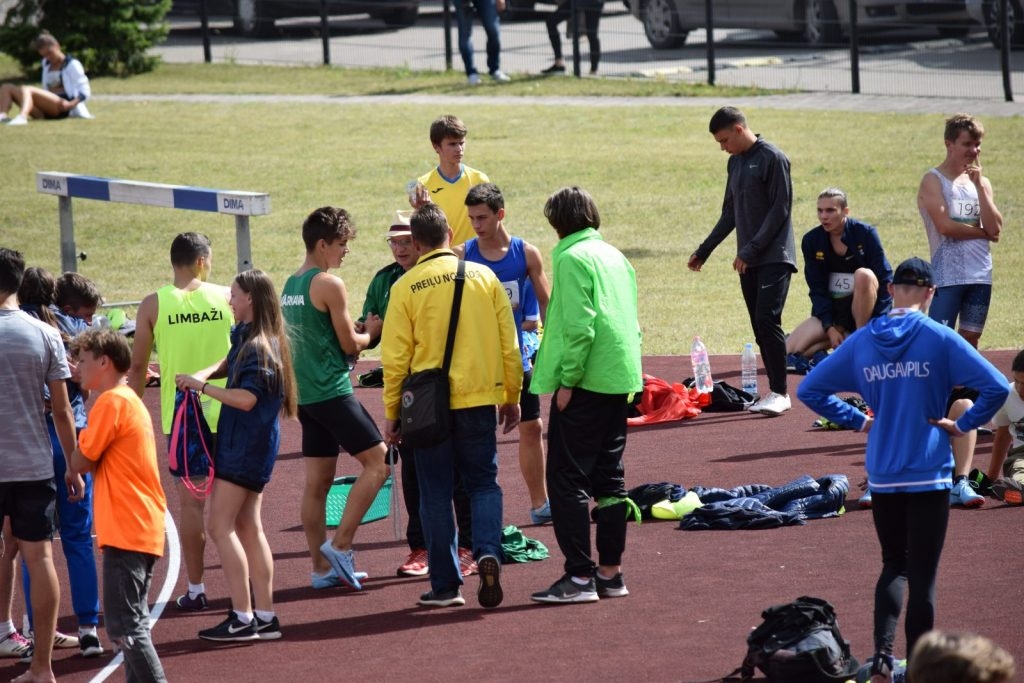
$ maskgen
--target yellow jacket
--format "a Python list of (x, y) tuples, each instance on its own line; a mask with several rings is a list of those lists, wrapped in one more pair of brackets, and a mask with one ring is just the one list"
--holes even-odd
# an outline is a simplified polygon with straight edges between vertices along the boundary
[[(522, 384), (522, 361), (518, 345), (518, 336), (507, 294), (491, 270), (480, 264), (466, 263), (466, 276), (449, 377), (452, 409), (518, 403)], [(409, 374), (442, 366), (455, 285), (456, 257), (449, 249), (440, 249), (426, 254), (393, 285), (381, 342), (384, 383), (383, 397), (386, 419), (399, 419), (402, 383)]]

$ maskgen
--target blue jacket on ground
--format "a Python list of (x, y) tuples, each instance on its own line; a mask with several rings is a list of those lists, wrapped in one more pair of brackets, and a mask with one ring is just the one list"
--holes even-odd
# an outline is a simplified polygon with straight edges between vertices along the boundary
[(807, 375), (796, 394), (810, 409), (847, 428), (862, 429), (868, 416), (835, 396), (836, 392), (857, 391), (876, 413), (867, 439), (866, 460), (869, 487), (873, 493), (915, 492), (950, 489), (952, 484), (953, 459), (948, 432), (928, 422), (945, 416), (948, 395), (955, 386), (968, 386), (981, 392), (975, 404), (957, 420), (957, 427), (965, 432), (985, 424), (1005, 401), (1009, 388), (1002, 374), (950, 328), (934, 322), (921, 312), (904, 309), (871, 320), (867, 326), (858, 330)]

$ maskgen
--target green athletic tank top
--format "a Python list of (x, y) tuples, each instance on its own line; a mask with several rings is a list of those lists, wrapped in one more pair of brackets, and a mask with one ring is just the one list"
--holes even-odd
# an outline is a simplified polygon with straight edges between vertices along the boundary
[[(191, 291), (185, 291), (171, 284), (157, 290), (158, 304), (157, 319), (154, 328), (154, 341), (159, 362), (161, 378), (160, 386), (162, 431), (165, 435), (171, 433), (176, 386), (173, 378), (180, 373), (191, 374), (211, 366), (225, 358), (230, 347), (230, 334), (233, 318), (223, 287), (203, 282), (200, 287)], [(205, 418), (215, 434), (222, 403), (202, 395), (201, 401)], [(224, 387), (225, 379), (211, 380), (211, 384)]]
[(297, 382), (299, 405), (306, 405), (352, 394), (353, 390), (350, 379), (345, 354), (337, 338), (329, 313), (316, 309), (308, 296), (312, 279), (322, 271), (313, 268), (299, 276), (290, 276), (284, 286), (281, 299), (282, 309), (292, 350), (293, 366)]

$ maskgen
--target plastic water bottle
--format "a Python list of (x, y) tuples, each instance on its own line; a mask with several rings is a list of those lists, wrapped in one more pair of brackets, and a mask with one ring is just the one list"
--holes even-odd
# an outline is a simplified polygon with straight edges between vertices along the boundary
[(701, 393), (711, 393), (713, 389), (713, 380), (707, 350), (699, 336), (695, 336), (691, 350), (691, 360), (696, 389)]
[(756, 399), (758, 395), (757, 360), (752, 343), (746, 343), (741, 356), (741, 387), (743, 391), (751, 395)]

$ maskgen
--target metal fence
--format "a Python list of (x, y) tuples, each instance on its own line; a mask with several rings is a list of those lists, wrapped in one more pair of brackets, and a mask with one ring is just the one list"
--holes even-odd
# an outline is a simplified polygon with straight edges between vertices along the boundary
[[(602, 52), (599, 73), (602, 77), (624, 77), (789, 90), (1012, 100), (1024, 87), (1023, 52), (1010, 51), (1011, 31), (989, 28), (970, 19), (942, 20), (929, 15), (887, 17), (884, 22), (855, 20), (873, 0), (837, 0), (850, 3), (842, 17), (826, 17), (822, 25), (833, 42), (810, 45), (797, 29), (784, 30), (776, 19), (750, 18), (741, 21), (711, 14), (711, 32), (706, 19), (687, 32), (680, 47), (653, 48), (647, 13), (650, 3), (695, 3), (711, 8), (711, 0), (632, 0), (649, 3), (634, 13), (621, 0), (606, 1), (599, 29)], [(328, 64), (351, 67), (385, 67), (462, 72), (449, 0), (430, 0), (421, 5), (416, 25), (398, 28), (366, 15), (331, 15), (277, 19), (270, 37), (256, 38), (238, 34), (230, 16), (214, 16), (202, 21), (199, 13), (172, 16), (171, 38), (155, 51), (171, 63), (204, 61), (275, 64)], [(502, 67), (507, 73), (537, 75), (553, 61), (545, 20), (555, 6), (544, 4), (524, 9), (520, 1), (518, 11), (504, 15), (501, 28)], [(588, 71), (588, 40), (567, 38), (573, 31), (563, 23), (559, 26), (571, 75), (574, 47), (578, 47), (583, 74)], [(485, 34), (476, 21), (473, 36), (477, 66), (486, 73)], [(730, 3), (716, 2), (713, 12)], [(949, 7), (958, 3), (933, 3)]]

